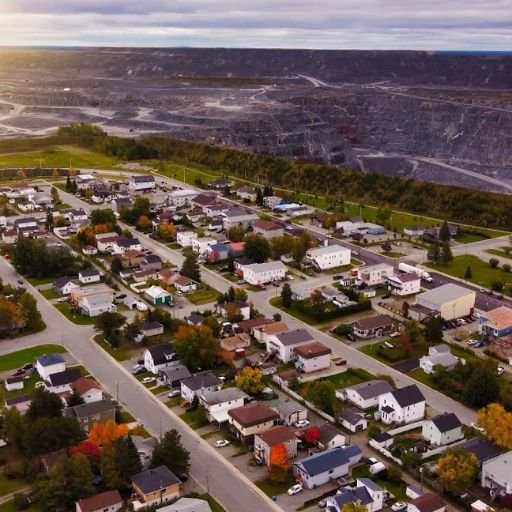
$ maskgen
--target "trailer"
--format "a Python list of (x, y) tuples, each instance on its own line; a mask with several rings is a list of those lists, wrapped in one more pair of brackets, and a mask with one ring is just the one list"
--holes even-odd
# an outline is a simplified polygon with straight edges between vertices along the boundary
[(433, 280), (430, 274), (427, 272), (415, 266), (406, 263), (400, 262), (398, 268), (401, 272), (408, 273), (414, 273), (418, 275), (421, 279), (426, 281), (427, 282), (432, 282)]

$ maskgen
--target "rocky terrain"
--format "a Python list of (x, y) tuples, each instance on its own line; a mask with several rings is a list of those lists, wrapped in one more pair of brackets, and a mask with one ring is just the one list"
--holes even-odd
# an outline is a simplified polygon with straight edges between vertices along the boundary
[(61, 125), (79, 121), (100, 124), (110, 133), (132, 136), (158, 132), (181, 138), (203, 141), (292, 158), (356, 167), (371, 171), (512, 193), (512, 55), (406, 52), (193, 49), (103, 49), (73, 50), (0, 50), (0, 138), (49, 134)]

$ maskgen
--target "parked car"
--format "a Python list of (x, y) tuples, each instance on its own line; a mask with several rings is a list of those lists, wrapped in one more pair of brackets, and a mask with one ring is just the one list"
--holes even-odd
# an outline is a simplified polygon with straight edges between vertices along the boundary
[(394, 512), (399, 512), (404, 510), (407, 508), (407, 504), (403, 502), (396, 502), (391, 506), (391, 510)]
[(345, 359), (341, 358), (340, 358), (336, 360), (335, 365), (338, 366), (343, 366), (347, 364), (347, 361)]
[(139, 367), (139, 368), (132, 370), (132, 374), (135, 375), (139, 375), (145, 373), (146, 371), (145, 367)]
[(142, 384), (149, 384), (155, 381), (156, 380), (155, 377), (148, 377), (150, 376), (146, 377), (141, 380)]
[(168, 393), (168, 397), (171, 398), (182, 395), (181, 394), (181, 390), (179, 389), (173, 389)]
[(300, 420), (294, 423), (294, 427), (299, 428), (304, 428), (308, 426), (309, 426), (310, 422), (307, 420)]
[(62, 297), (58, 298), (57, 302), (59, 303), (63, 303), (68, 301), (68, 298), (66, 297)]
[(21, 285), (25, 284), (24, 283), (24, 281), (20, 279), (16, 281), (18, 282), (17, 283)]
[(497, 376), (501, 376), (505, 372), (505, 368), (501, 366), (498, 366), (497, 369)]
[(220, 448), (228, 446), (230, 443), (228, 440), (224, 439), (223, 439), (215, 442), (215, 446), (218, 448)]
[(296, 484), (294, 485), (288, 489), (287, 494), (291, 496), (295, 495), (299, 493), (303, 490), (303, 488), (301, 484)]
[(27, 364), (23, 365), (21, 369), (26, 370), (24, 371), (32, 370), (34, 367), (35, 366), (31, 363), (25, 363)]
[(148, 311), (148, 306), (142, 302), (137, 302), (136, 305), (137, 310), (142, 311)]
[(266, 288), (265, 284), (261, 283), (257, 285), (258, 288), (262, 290), (265, 290)]
[(481, 342), (480, 341), (480, 340), (472, 338), (467, 341), (467, 343), (469, 346), (473, 346)]
[(25, 372), (26, 371), (21, 368), (12, 373), (12, 377), (16, 377), (19, 376), (24, 375)]
[(235, 284), (242, 285), (240, 284), (245, 284), (245, 280), (241, 279), (237, 280)]

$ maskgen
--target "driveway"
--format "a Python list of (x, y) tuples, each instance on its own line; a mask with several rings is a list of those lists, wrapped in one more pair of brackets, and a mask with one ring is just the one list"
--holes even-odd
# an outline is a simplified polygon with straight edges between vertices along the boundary
[(397, 364), (393, 366), (393, 370), (394, 369), (402, 373), (406, 374), (418, 368), (419, 368), (419, 358), (413, 358), (406, 361)]

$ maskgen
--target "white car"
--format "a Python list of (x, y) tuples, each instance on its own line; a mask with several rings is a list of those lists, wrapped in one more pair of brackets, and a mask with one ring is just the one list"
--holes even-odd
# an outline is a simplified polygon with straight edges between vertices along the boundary
[(181, 394), (181, 390), (179, 389), (174, 389), (168, 393), (168, 397), (171, 398), (182, 395)]
[(148, 311), (148, 306), (142, 302), (137, 302), (136, 305), (137, 310), (142, 311)]
[(141, 380), (142, 384), (149, 384), (155, 381), (156, 380), (155, 377), (146, 377)]
[(304, 428), (308, 426), (309, 426), (310, 422), (307, 420), (300, 420), (294, 423), (294, 427), (299, 428)]
[(303, 486), (300, 484), (296, 484), (294, 485), (288, 489), (287, 494), (291, 496), (295, 495), (299, 493), (303, 490)]
[(68, 297), (62, 297), (58, 298), (57, 302), (60, 303), (68, 302)]
[(406, 509), (407, 508), (407, 504), (403, 502), (395, 502), (391, 507), (392, 511), (395, 512), (399, 512)]
[(215, 442), (215, 446), (218, 448), (220, 448), (228, 446), (230, 443), (228, 440), (224, 439), (223, 440), (219, 440)]
[(485, 431), (485, 429), (477, 425), (476, 423), (472, 422), (471, 425), (472, 428), (482, 433), (486, 432)]
[(498, 366), (497, 369), (497, 376), (501, 376), (505, 372), (505, 368), (501, 366)]

